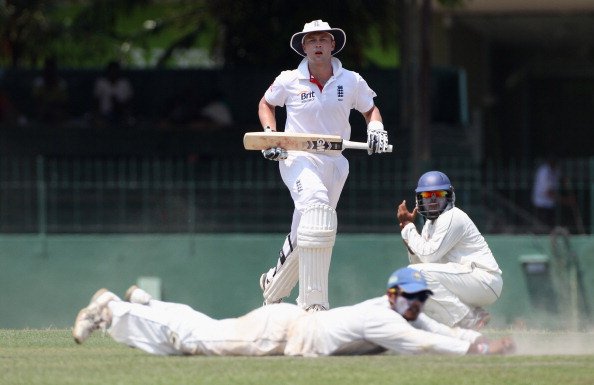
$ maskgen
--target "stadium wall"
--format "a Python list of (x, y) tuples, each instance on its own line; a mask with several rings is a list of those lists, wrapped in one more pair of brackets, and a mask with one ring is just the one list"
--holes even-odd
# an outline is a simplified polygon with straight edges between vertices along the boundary
[[(85, 305), (98, 288), (107, 287), (120, 295), (140, 277), (160, 277), (162, 294), (164, 300), (186, 303), (214, 317), (230, 317), (239, 315), (261, 305), (261, 293), (258, 283), (259, 276), (273, 263), (284, 234), (197, 234), (189, 235), (0, 235), (0, 328), (23, 328), (70, 327), (78, 310)], [(551, 300), (550, 279), (543, 276), (535, 277), (525, 274), (521, 262), (528, 256), (554, 257), (551, 238), (547, 236), (506, 236), (495, 235), (486, 237), (504, 272), (504, 291), (499, 301), (488, 309), (493, 313), (493, 325), (529, 324), (534, 320), (542, 323), (544, 312), (555, 320), (557, 313), (567, 317), (560, 304), (543, 310), (543, 295)], [(332, 306), (340, 306), (383, 294), (385, 281), (391, 271), (407, 264), (407, 256), (398, 234), (339, 234), (334, 251), (330, 280), (330, 295)], [(592, 309), (594, 302), (594, 236), (572, 236), (565, 247), (565, 253), (574, 253), (579, 259), (586, 303), (580, 308)]]

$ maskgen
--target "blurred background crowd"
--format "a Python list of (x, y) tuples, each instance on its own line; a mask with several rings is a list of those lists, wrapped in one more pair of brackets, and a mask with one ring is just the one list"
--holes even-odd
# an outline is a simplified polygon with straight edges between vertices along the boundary
[[(397, 150), (394, 155), (371, 165), (362, 154), (352, 152), (353, 172), (363, 173), (347, 185), (342, 231), (394, 232), (393, 203), (409, 196), (417, 175), (430, 168), (441, 168), (457, 182), (459, 204), (475, 212), (484, 233), (546, 233), (559, 224), (576, 234), (592, 233), (594, 164), (590, 133), (594, 125), (594, 2), (575, 0), (556, 1), (424, 0), (376, 0), (371, 7), (365, 1), (301, 1), (297, 5), (275, 0), (260, 2), (241, 0), (159, 1), (141, 0), (41, 1), (0, 3), (0, 232), (224, 231), (275, 231), (284, 223), (268, 219), (263, 203), (245, 201), (240, 196), (279, 190), (271, 170), (242, 149), (241, 138), (245, 131), (260, 130), (256, 113), (257, 101), (280, 70), (294, 68), (300, 59), (289, 49), (288, 39), (309, 20), (321, 18), (345, 30), (348, 42), (340, 58), (346, 66), (363, 74), (378, 95), (376, 100)], [(362, 221), (356, 197), (370, 193), (378, 197), (371, 214)], [(353, 140), (364, 140), (364, 122), (352, 118)], [(289, 202), (282, 196), (267, 202), (282, 212)], [(231, 218), (248, 209), (251, 222)], [(542, 172), (541, 164), (555, 165)]]

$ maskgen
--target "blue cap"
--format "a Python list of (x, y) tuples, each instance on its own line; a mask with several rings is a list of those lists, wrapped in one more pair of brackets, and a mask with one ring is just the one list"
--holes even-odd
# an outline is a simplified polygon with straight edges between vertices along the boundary
[(391, 275), (388, 280), (387, 288), (389, 289), (397, 286), (403, 291), (407, 293), (415, 293), (423, 291), (428, 291), (432, 293), (429, 289), (425, 280), (420, 272), (411, 268), (402, 268), (395, 271)]

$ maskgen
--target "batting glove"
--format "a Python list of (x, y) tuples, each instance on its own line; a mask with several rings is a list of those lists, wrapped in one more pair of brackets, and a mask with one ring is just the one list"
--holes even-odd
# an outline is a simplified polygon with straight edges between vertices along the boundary
[(379, 121), (372, 121), (368, 124), (367, 131), (367, 136), (368, 154), (370, 155), (374, 153), (382, 153), (387, 152), (388, 148), (388, 135), (384, 128), (383, 123)]
[(286, 159), (288, 155), (287, 151), (283, 148), (279, 147), (272, 147), (270, 148), (262, 151), (264, 158), (275, 161), (284, 160)]
[[(266, 159), (276, 161), (282, 160), (286, 159), (288, 155), (286, 150), (284, 148), (278, 147), (272, 147), (265, 150), (262, 150), (263, 157)], [(272, 130), (270, 126), (266, 126), (263, 128), (265, 132), (272, 132)]]

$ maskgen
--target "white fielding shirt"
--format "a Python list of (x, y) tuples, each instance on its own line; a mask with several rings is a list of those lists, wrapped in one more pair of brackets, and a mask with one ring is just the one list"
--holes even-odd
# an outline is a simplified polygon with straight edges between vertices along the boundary
[(427, 220), (420, 235), (413, 223), (407, 224), (401, 232), (402, 237), (414, 255), (410, 255), (412, 263), (446, 263), (451, 262), (469, 266), (475, 266), (490, 272), (502, 273), (488, 245), (474, 223), (466, 213), (457, 207), (453, 208), (443, 213), (435, 220)]
[(285, 349), (285, 355), (315, 356), (375, 354), (387, 351), (403, 354), (412, 354), (431, 353), (461, 355), (466, 354), (471, 343), (475, 341), (481, 334), (471, 330), (447, 327), (421, 313), (416, 321), (408, 322), (399, 314), (389, 307), (388, 296), (382, 296), (351, 306), (339, 307), (326, 311), (306, 314), (293, 324), (288, 334), (288, 340)]
[(114, 317), (108, 332), (117, 341), (153, 354), (170, 355), (188, 354), (201, 355), (239, 355), (252, 356), (275, 355), (308, 356), (375, 354), (391, 351), (403, 354), (435, 353), (461, 355), (466, 354), (469, 347), (481, 334), (471, 330), (448, 327), (421, 314), (417, 320), (409, 323), (399, 314), (390, 308), (388, 297), (384, 295), (352, 306), (341, 307), (309, 314), (296, 305), (284, 303), (260, 307), (241, 317), (216, 320), (185, 305), (152, 300), (148, 306), (121, 301), (110, 301), (109, 307)]
[(326, 83), (321, 92), (317, 84), (311, 82), (307, 59), (303, 59), (297, 69), (282, 72), (264, 94), (265, 99), (270, 105), (282, 107), (286, 105), (287, 117), (285, 127), (285, 132), (300, 133), (311, 133), (333, 135), (337, 135), (346, 140), (350, 139), (351, 131), (349, 116), (351, 109), (355, 109), (362, 113), (368, 112), (374, 105), (373, 98), (377, 95), (368, 85), (366, 81), (357, 73), (343, 68), (341, 62), (336, 58), (332, 58), (333, 75)]

